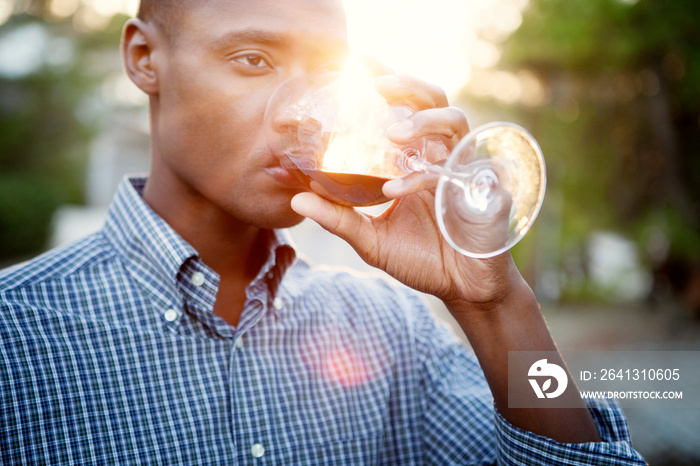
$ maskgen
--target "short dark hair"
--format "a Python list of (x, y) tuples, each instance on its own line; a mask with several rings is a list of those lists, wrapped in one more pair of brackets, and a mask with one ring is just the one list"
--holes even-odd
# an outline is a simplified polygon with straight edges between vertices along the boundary
[(173, 38), (177, 29), (177, 25), (181, 20), (185, 6), (193, 2), (186, 0), (141, 0), (137, 15), (138, 18), (145, 22), (154, 24), (165, 33), (169, 40)]

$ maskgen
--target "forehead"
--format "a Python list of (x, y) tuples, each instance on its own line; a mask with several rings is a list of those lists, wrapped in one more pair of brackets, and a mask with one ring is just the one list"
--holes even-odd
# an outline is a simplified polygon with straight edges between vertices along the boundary
[(238, 31), (255, 31), (282, 38), (301, 40), (331, 46), (339, 44), (347, 45), (347, 36), (345, 15), (341, 0), (204, 0), (195, 3), (197, 7), (185, 9), (180, 25), (179, 36), (185, 36), (187, 41), (213, 40)]

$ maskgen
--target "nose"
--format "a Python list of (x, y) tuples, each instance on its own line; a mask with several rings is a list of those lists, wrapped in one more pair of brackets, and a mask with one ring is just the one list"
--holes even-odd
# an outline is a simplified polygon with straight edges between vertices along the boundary
[(325, 142), (328, 138), (324, 136), (323, 126), (321, 122), (312, 116), (303, 112), (296, 112), (292, 109), (291, 111), (282, 113), (273, 119), (272, 126), (277, 143), (277, 152), (293, 159), (299, 164), (309, 167), (315, 166), (317, 158), (322, 155), (325, 150)]
[(305, 66), (298, 65), (289, 69), (300, 74), (283, 82), (273, 94), (268, 103), (265, 118), (265, 122), (269, 145), (275, 155), (292, 158), (306, 165), (314, 165), (321, 160), (329, 141), (334, 123), (332, 100), (323, 91), (324, 87), (333, 77), (327, 73), (309, 73)]
[(297, 64), (292, 70), (299, 73), (283, 82), (275, 91), (268, 102), (266, 112), (268, 123), (275, 132), (286, 134), (295, 134), (302, 138), (308, 137), (321, 132), (323, 127), (318, 111), (319, 104), (317, 95), (318, 77), (312, 74), (306, 73), (306, 68)]
[(288, 69), (288, 79), (290, 79), (304, 75), (308, 74), (312, 71), (307, 64), (300, 62), (292, 64)]
[(313, 116), (313, 109), (301, 102), (296, 102), (289, 105), (283, 105), (273, 111), (268, 120), (268, 139), (269, 145), (275, 155), (282, 159), (286, 157), (292, 160), (297, 167), (314, 168), (324, 151), (328, 137), (324, 135), (323, 123)]

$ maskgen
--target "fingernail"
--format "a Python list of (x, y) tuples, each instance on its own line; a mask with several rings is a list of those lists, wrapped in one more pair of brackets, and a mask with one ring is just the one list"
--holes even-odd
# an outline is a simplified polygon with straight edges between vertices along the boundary
[(402, 188), (405, 184), (403, 177), (387, 181), (383, 186), (383, 193), (388, 196), (393, 198), (397, 193), (402, 193)]
[(407, 119), (393, 125), (387, 130), (387, 134), (390, 139), (397, 139), (401, 140), (410, 139), (413, 131), (414, 125), (411, 120)]
[(291, 208), (300, 215), (307, 216), (312, 213), (317, 208), (314, 197), (308, 193), (304, 192), (296, 195), (291, 199)]
[(397, 77), (393, 75), (385, 75), (375, 78), (374, 84), (375, 88), (380, 94), (384, 92), (388, 92), (397, 88), (400, 87), (401, 83)]
[(400, 82), (398, 78), (394, 75), (383, 75), (376, 78), (375, 77), (375, 82), (378, 84), (389, 86), (396, 86), (400, 84)]

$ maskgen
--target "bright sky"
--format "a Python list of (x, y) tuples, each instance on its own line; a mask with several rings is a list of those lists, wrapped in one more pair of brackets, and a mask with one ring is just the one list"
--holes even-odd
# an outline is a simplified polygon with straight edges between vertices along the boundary
[(356, 53), (372, 55), (388, 65), (397, 72), (409, 73), (440, 85), (451, 91), (457, 90), (466, 82), (470, 75), (467, 50), (469, 44), (475, 40), (475, 34), (466, 20), (469, 14), (468, 0), (433, 0), (429, 2), (422, 0), (345, 0), (350, 32), (351, 49)]
[(483, 37), (496, 41), (502, 40), (519, 26), (522, 18), (521, 11), (527, 4), (527, 0), (344, 0), (348, 16), (351, 46), (355, 52), (372, 55), (391, 66), (395, 71), (412, 74), (441, 86), (450, 94), (454, 94), (472, 78), (473, 66), (489, 67), (494, 65), (500, 56), (497, 47)]

